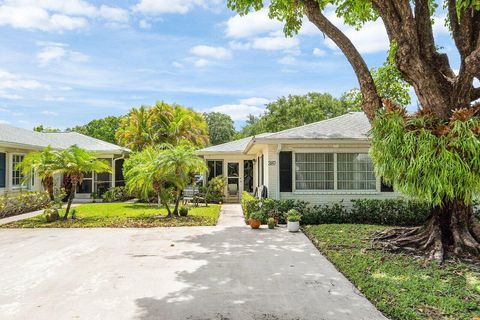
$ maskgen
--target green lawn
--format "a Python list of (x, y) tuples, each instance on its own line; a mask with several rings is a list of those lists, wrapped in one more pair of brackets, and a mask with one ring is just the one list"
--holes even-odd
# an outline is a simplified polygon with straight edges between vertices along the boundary
[[(203, 206), (190, 208), (189, 213), (187, 217), (172, 218), (165, 218), (167, 209), (159, 208), (155, 205), (135, 203), (95, 203), (91, 204), (86, 204), (76, 207), (77, 213), (77, 220), (58, 221), (51, 223), (47, 223), (44, 214), (35, 217), (1, 226), (4, 228), (41, 228), (58, 227), (62, 228), (99, 227), (113, 227), (117, 228), (128, 227), (162, 227), (185, 226), (211, 226), (216, 224), (219, 215), (220, 209), (219, 205), (212, 204), (207, 207)], [(61, 215), (65, 212), (62, 210)]]
[(370, 237), (373, 232), (386, 229), (385, 227), (368, 225), (346, 225), (330, 225), (308, 226), (304, 227), (305, 232), (319, 249), (345, 276), (351, 280), (372, 303), (389, 318), (396, 319), (477, 319), (480, 315), (480, 270), (470, 265), (450, 262), (443, 267), (433, 262), (428, 262), (423, 259), (405, 255), (385, 253), (381, 251), (371, 250), (371, 244)]

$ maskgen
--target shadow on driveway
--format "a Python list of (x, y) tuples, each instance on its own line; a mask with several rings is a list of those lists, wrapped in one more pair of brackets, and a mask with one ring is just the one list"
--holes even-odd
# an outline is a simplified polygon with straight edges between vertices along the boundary
[(252, 230), (246, 227), (217, 228), (212, 232), (185, 237), (177, 241), (175, 245), (195, 249), (165, 256), (167, 262), (171, 260), (187, 259), (186, 264), (190, 264), (192, 268), (175, 272), (175, 282), (182, 284), (160, 299), (153, 297), (144, 297), (135, 300), (137, 308), (136, 319), (176, 319), (205, 320), (209, 319), (234, 320), (252, 319), (259, 320), (367, 319), (385, 319), (319, 252), (302, 233), (291, 234), (283, 228)]

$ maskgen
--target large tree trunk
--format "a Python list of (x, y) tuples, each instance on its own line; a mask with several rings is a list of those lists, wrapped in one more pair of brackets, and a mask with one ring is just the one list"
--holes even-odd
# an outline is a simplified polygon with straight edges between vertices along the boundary
[(431, 259), (443, 262), (444, 258), (459, 257), (475, 260), (479, 260), (480, 254), (480, 226), (473, 215), (472, 207), (466, 205), (461, 201), (445, 201), (441, 207), (436, 207), (432, 208), (430, 216), (424, 226), (411, 228), (394, 228), (374, 235), (374, 245), (393, 252), (424, 253)]

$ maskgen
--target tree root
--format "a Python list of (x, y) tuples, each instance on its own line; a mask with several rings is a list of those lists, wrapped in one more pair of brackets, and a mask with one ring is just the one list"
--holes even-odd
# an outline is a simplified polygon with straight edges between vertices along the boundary
[(442, 263), (445, 259), (452, 258), (480, 262), (480, 225), (472, 220), (470, 224), (465, 224), (455, 225), (446, 232), (441, 228), (439, 223), (435, 219), (431, 219), (424, 227), (400, 228), (393, 228), (382, 232), (378, 232), (373, 235), (373, 244), (374, 248), (396, 253), (403, 253), (426, 256), (430, 260), (434, 260)]

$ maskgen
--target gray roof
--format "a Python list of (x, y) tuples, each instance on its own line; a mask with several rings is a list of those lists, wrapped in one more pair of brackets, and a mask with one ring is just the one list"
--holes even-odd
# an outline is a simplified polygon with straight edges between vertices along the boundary
[(23, 146), (27, 148), (43, 148), (49, 145), (56, 149), (65, 149), (73, 145), (76, 145), (81, 148), (92, 151), (100, 152), (117, 153), (128, 152), (129, 150), (125, 148), (94, 138), (79, 133), (73, 132), (42, 133), (14, 127), (0, 123), (0, 145), (5, 144), (19, 146)]
[(218, 153), (242, 153), (250, 142), (255, 138), (266, 137), (272, 133), (263, 133), (255, 136), (252, 136), (230, 142), (225, 143), (218, 145), (212, 146), (199, 150), (197, 154)]
[(369, 121), (363, 112), (350, 112), (344, 115), (329, 119), (286, 130), (271, 134), (261, 139), (261, 140), (282, 139), (359, 139), (363, 140), (368, 139), (368, 133), (371, 128)]

